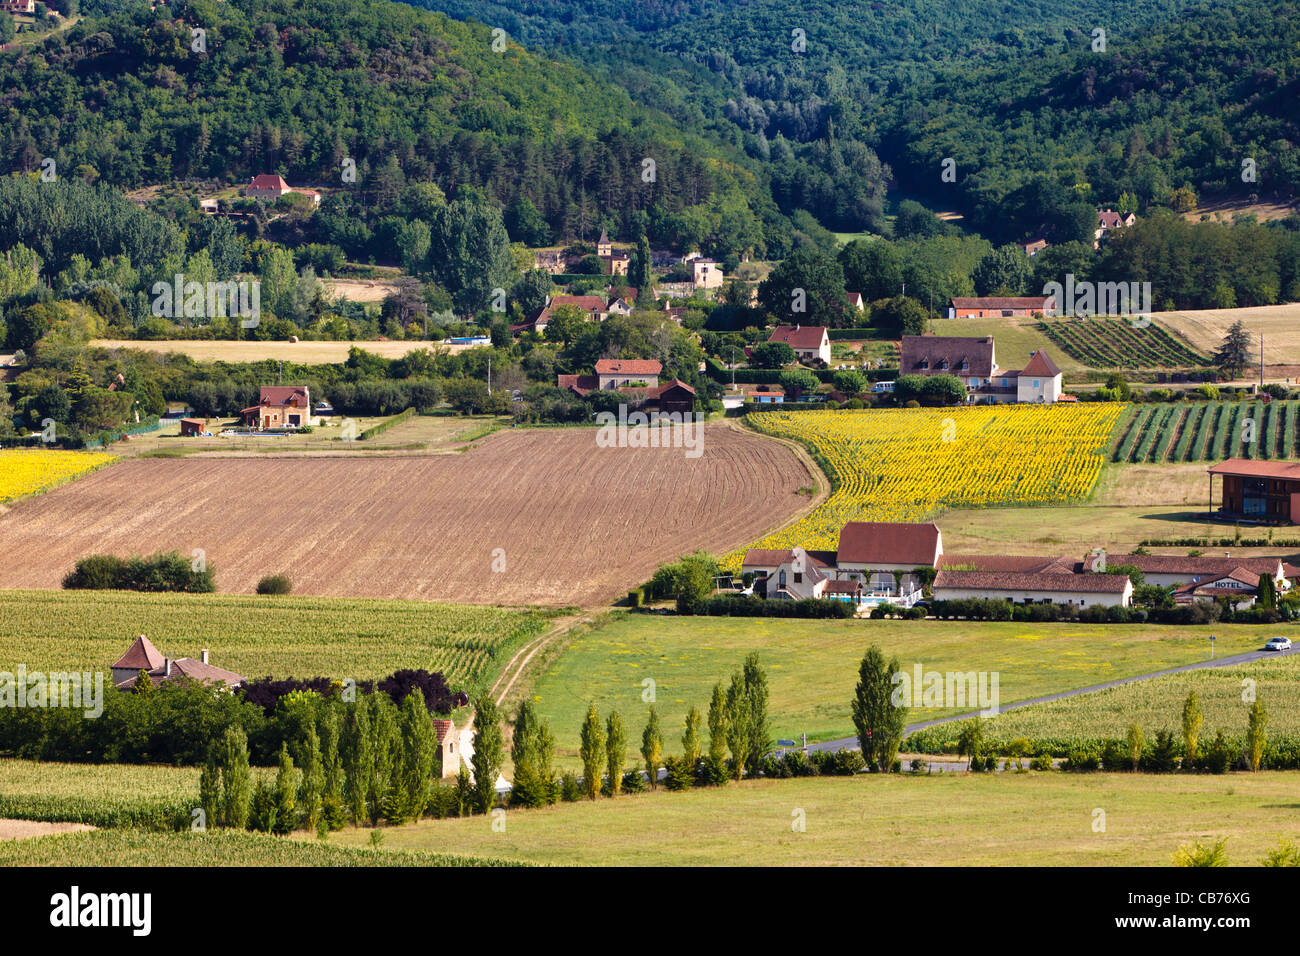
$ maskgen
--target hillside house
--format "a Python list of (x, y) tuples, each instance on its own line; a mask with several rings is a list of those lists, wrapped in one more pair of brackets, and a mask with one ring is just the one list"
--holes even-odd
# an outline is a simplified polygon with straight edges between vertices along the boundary
[(609, 390), (631, 387), (655, 388), (658, 384), (658, 378), (663, 366), (658, 360), (634, 359), (601, 359), (595, 363), (595, 369), (598, 380), (598, 389)]
[(319, 206), (322, 198), (320, 193), (316, 190), (295, 188), (291, 187), (282, 177), (276, 174), (261, 174), (251, 179), (244, 191), (246, 197), (255, 200), (272, 201), (290, 193), (297, 193), (305, 195), (312, 200), (313, 204)]
[(1035, 314), (1054, 315), (1057, 308), (1054, 296), (1033, 296), (1031, 297), (960, 297), (951, 299), (947, 318), (1021, 317), (1027, 317)]
[(1062, 372), (1055, 364), (1045, 350), (1032, 351), (1029, 361), (1024, 368), (1014, 374), (1016, 381), (1016, 401), (1022, 403), (1054, 403), (1060, 398), (1062, 390)]
[(1094, 234), (1094, 248), (1098, 248), (1101, 237), (1110, 230), (1133, 225), (1136, 220), (1135, 215), (1131, 212), (1125, 214), (1118, 211), (1107, 208), (1097, 211), (1097, 224)]
[(1020, 244), (1027, 256), (1031, 258), (1039, 252), (1048, 247), (1049, 243), (1044, 238), (1037, 238), (1029, 242)]
[(309, 390), (308, 386), (261, 386), (259, 404), (242, 410), (241, 414), (247, 427), (259, 429), (301, 428), (312, 424)]
[(35, 0), (0, 0), (0, 10), (12, 14), (19, 14), (34, 15), (35, 11)]
[(798, 600), (822, 597), (830, 577), (828, 573), (830, 566), (824, 553), (815, 554), (798, 547), (790, 549), (748, 549), (742, 563), (742, 575), (752, 575), (753, 594), (771, 600)]
[(723, 271), (720, 263), (710, 259), (697, 258), (692, 260), (692, 285), (694, 290), (718, 288), (723, 285)]
[(199, 661), (191, 658), (171, 659), (161, 654), (145, 635), (139, 635), (124, 655), (111, 665), (112, 680), (117, 688), (124, 690), (132, 689), (138, 680), (140, 672), (144, 671), (154, 683), (189, 679), (209, 684), (220, 685), (232, 690), (239, 687), (245, 679), (240, 675), (210, 664), (208, 649), (202, 649)]
[(791, 347), (800, 361), (817, 362), (829, 365), (831, 358), (831, 348), (827, 329), (823, 327), (796, 325), (778, 325), (769, 337), (768, 342), (783, 342)]
[(996, 363), (994, 337), (964, 337), (924, 335), (920, 336), (903, 336), (900, 347), (900, 374), (929, 375), (954, 375), (967, 387), (967, 402), (1004, 403), (1022, 402), (1037, 403), (1054, 403), (1062, 398), (1062, 374), (1045, 350), (1036, 350), (1023, 370), (1001, 370)]
[[(1265, 461), (1231, 458), (1209, 468), (1209, 510), (1221, 518), (1284, 524), (1300, 524), (1300, 463), (1284, 461)], [(1213, 507), (1213, 480), (1216, 475), (1221, 477), (1221, 505), (1216, 514)]]
[(858, 292), (847, 292), (847, 298), (849, 306), (852, 310), (860, 313), (865, 311), (865, 303), (862, 294)]
[(784, 387), (779, 385), (755, 385), (742, 388), (744, 401), (759, 404), (783, 404), (785, 400)]
[(606, 231), (603, 229), (597, 244), (597, 256), (601, 261), (604, 274), (609, 275), (627, 275), (629, 270), (630, 256), (625, 252), (614, 250)]

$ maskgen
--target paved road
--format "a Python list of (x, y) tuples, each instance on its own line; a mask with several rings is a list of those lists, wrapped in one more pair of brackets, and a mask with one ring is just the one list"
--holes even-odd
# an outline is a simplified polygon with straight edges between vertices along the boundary
[[(1267, 658), (1283, 657), (1300, 651), (1300, 647), (1293, 646), (1291, 650), (1276, 652), (1259, 650), (1198, 662), (1169, 669), (1112, 681), (1079, 689), (1062, 692), (1002, 705), (998, 711), (1004, 712), (1046, 702), (1063, 699), (1153, 678), (1201, 669), (1231, 666)], [(965, 720), (977, 716), (978, 710), (966, 713), (907, 725), (904, 731), (904, 736), (923, 729), (951, 722)], [(809, 751), (835, 751), (843, 749), (859, 750), (858, 740), (854, 736), (807, 746)]]

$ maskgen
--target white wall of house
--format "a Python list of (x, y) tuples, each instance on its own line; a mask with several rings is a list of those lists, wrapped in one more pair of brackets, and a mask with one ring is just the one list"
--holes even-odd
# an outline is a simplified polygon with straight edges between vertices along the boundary
[(1053, 403), (1058, 400), (1062, 389), (1062, 378), (1060, 374), (1050, 377), (1037, 377), (1023, 373), (1018, 377), (1017, 386), (1017, 401), (1023, 403)]
[(1072, 604), (1077, 607), (1097, 605), (1110, 606), (1130, 606), (1132, 591), (1131, 585), (1123, 593), (1105, 592), (1093, 592), (1049, 591), (1010, 589), (934, 587), (933, 592), (934, 600), (991, 599), (1010, 599), (1016, 603), (1038, 603), (1049, 602), (1063, 604)]

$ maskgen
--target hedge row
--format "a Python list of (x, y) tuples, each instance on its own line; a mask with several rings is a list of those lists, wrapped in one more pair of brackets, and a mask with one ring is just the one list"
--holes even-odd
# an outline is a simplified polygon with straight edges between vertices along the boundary
[(364, 440), (375, 437), (398, 424), (405, 421), (417, 413), (414, 407), (409, 407), (403, 411), (362, 431), (358, 436), (358, 440)]
[(700, 605), (696, 613), (707, 616), (778, 617), (789, 618), (851, 618), (854, 614), (854, 605), (849, 602), (815, 598), (796, 600), (769, 600), (757, 597), (727, 596), (711, 597)]

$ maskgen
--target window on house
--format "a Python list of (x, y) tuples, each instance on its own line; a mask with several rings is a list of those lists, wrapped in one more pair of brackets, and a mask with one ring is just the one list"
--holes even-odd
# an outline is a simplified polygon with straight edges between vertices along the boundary
[(793, 574), (794, 579), (794, 583), (798, 584), (802, 582), (803, 575), (797, 572)]
[(1032, 383), (1032, 387), (1036, 389), (1040, 387), (1040, 382), (1038, 379), (1034, 379)]

